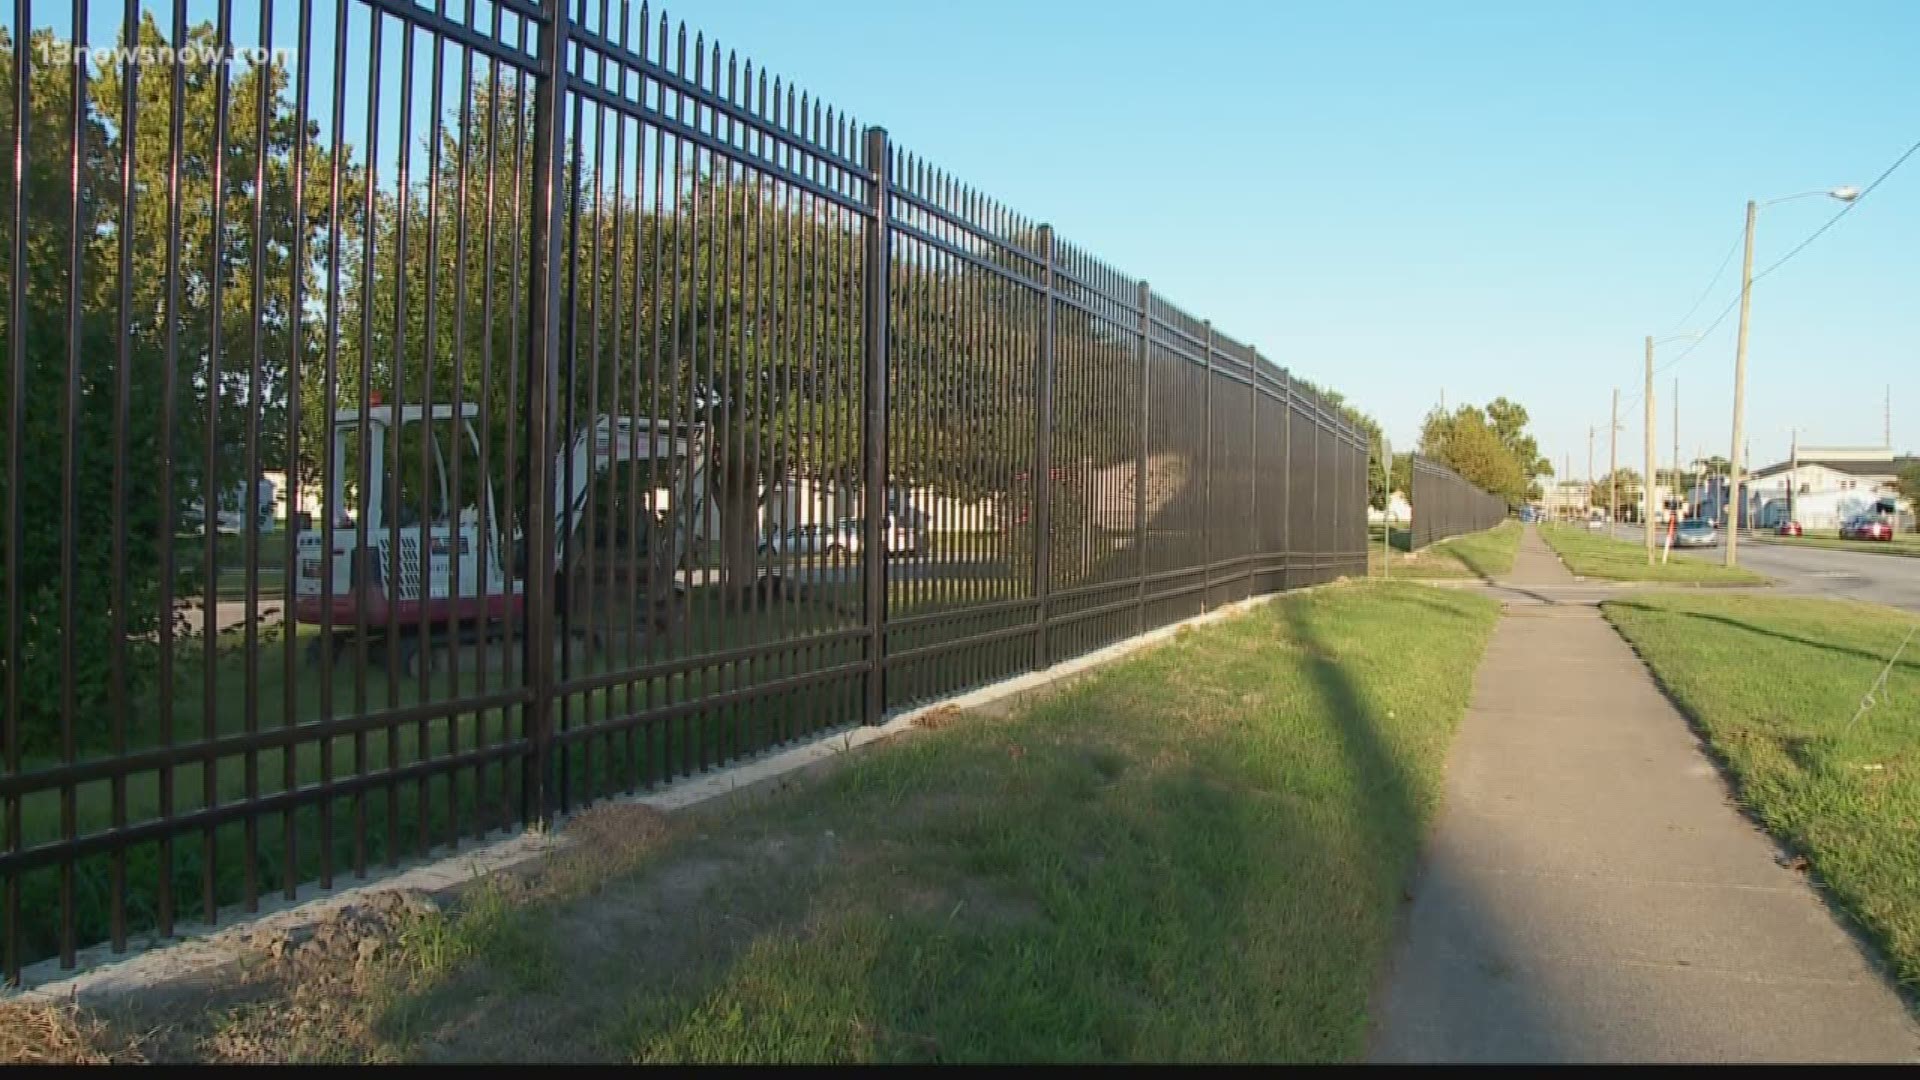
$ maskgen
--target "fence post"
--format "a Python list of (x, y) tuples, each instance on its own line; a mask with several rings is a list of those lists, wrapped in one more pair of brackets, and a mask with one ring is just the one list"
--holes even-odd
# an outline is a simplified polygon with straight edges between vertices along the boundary
[(886, 708), (884, 659), (887, 593), (887, 539), (885, 527), (888, 475), (888, 387), (890, 292), (890, 177), (888, 136), (884, 128), (870, 127), (866, 134), (866, 156), (869, 173), (869, 205), (873, 215), (866, 225), (863, 282), (863, 407), (864, 543), (862, 551), (867, 668), (865, 682), (863, 721), (868, 724), (880, 724)]
[(1034, 670), (1043, 669), (1049, 665), (1048, 633), (1050, 582), (1051, 512), (1051, 435), (1053, 406), (1055, 258), (1053, 231), (1050, 225), (1042, 224), (1038, 236), (1043, 262), (1043, 308), (1035, 386), (1036, 422), (1034, 476), (1034, 512), (1031, 516), (1034, 527), (1033, 594), (1037, 602), (1037, 620), (1034, 651)]
[(1409, 555), (1420, 548), (1421, 511), (1418, 492), (1419, 484), (1419, 455), (1409, 452), (1409, 472), (1406, 496), (1411, 517), (1408, 526)]
[(1200, 593), (1200, 609), (1203, 614), (1208, 610), (1211, 588), (1213, 504), (1212, 495), (1213, 456), (1213, 333), (1211, 320), (1206, 320), (1203, 353), (1205, 364), (1203, 394), (1203, 486), (1202, 553), (1203, 588)]
[(1311, 470), (1313, 496), (1310, 532), (1312, 536), (1314, 565), (1313, 581), (1317, 584), (1324, 580), (1321, 576), (1324, 553), (1324, 517), (1320, 499), (1322, 463), (1322, 438), (1325, 427), (1325, 415), (1319, 394), (1316, 390), (1313, 401), (1313, 450)]
[(1293, 411), (1292, 378), (1290, 372), (1283, 370), (1281, 374), (1281, 413), (1283, 420), (1281, 427), (1282, 459), (1282, 475), (1283, 479), (1281, 517), (1282, 558), (1280, 587), (1283, 592), (1293, 588), (1295, 578), (1291, 528), (1291, 521), (1294, 492), (1292, 483), (1294, 464), (1292, 457), (1291, 431)]
[(1140, 327), (1140, 425), (1135, 497), (1136, 541), (1139, 577), (1136, 602), (1136, 633), (1144, 632), (1147, 625), (1145, 608), (1150, 567), (1146, 513), (1146, 490), (1148, 479), (1152, 387), (1151, 370), (1151, 292), (1147, 282), (1140, 282), (1137, 291)]
[(553, 419), (561, 338), (562, 222), (566, 201), (556, 189), (564, 176), (566, 141), (560, 132), (564, 123), (566, 38), (570, 27), (565, 0), (542, 0), (544, 17), (535, 79), (532, 219), (530, 223), (530, 253), (535, 262), (529, 281), (529, 351), (527, 400), (528, 518), (524, 531), (528, 541), (523, 673), (532, 683), (525, 728), (530, 753), (523, 763), (522, 814), (524, 820), (545, 820), (553, 803), (548, 781), (552, 763), (554, 676), (555, 536)]
[(1249, 349), (1251, 360), (1249, 371), (1249, 423), (1245, 452), (1249, 457), (1248, 481), (1249, 517), (1249, 545), (1246, 559), (1243, 564), (1245, 586), (1242, 599), (1250, 598), (1254, 593), (1254, 580), (1257, 567), (1262, 565), (1263, 547), (1260, 517), (1259, 492), (1259, 383), (1261, 358), (1256, 350)]

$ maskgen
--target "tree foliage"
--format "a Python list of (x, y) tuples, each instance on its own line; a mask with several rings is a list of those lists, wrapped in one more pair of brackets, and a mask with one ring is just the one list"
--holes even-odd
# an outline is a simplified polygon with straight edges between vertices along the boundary
[[(284, 462), (286, 358), (298, 317), (290, 300), (296, 236), (312, 241), (316, 218), (295, 219), (291, 197), (296, 146), (309, 169), (325, 171), (328, 156), (285, 106), (286, 72), (261, 66), (183, 65), (177, 90), (169, 68), (63, 67), (33, 62), (27, 84), (26, 115), (5, 117), (9, 141), (25, 122), (24, 190), (16, 192), (13, 170), (0, 173), (0, 201), (20, 200), (28, 230), (0, 244), (22, 296), (20, 325), (0, 306), (0, 347), (25, 396), (16, 404), (11, 381), (0, 387), (0, 413), (22, 406), (18, 475), (0, 470), (0, 504), (16, 498), (24, 526), (15, 580), (22, 620), (18, 669), (7, 672), (20, 691), (23, 750), (44, 751), (56, 741), (65, 695), (72, 695), (75, 743), (83, 748), (104, 736), (112, 685), (140, 694), (155, 663), (151, 637), (162, 617), (161, 586), (171, 572), (179, 590), (198, 588), (190, 571), (200, 551), (175, 551), (175, 567), (161, 566), (161, 543), (185, 526), (194, 502), (211, 505), (245, 473), (238, 465), (250, 445), (266, 468)], [(0, 30), (0, 80), (11, 87), (20, 56), (58, 55), (52, 31), (41, 29), (24, 46)], [(136, 29), (140, 46), (166, 44), (149, 13)], [(190, 31), (190, 44), (211, 48), (214, 30), (205, 24)], [(178, 145), (169, 130), (175, 93), (180, 99)], [(123, 215), (127, 180), (134, 192), (132, 218)], [(76, 72), (85, 73), (78, 110), (74, 98)], [(116, 624), (120, 638), (118, 679), (113, 678)], [(136, 121), (123, 122), (130, 91)], [(17, 238), (25, 261), (11, 261)]]
[(1328, 389), (1296, 376), (1294, 381), (1311, 389), (1336, 409), (1361, 432), (1369, 448), (1368, 475), (1368, 492), (1369, 506), (1376, 510), (1386, 510), (1391, 491), (1407, 492), (1410, 474), (1410, 465), (1405, 476), (1390, 471), (1389, 463), (1382, 458), (1384, 446), (1382, 428), (1373, 417), (1347, 402), (1344, 394), (1336, 390)]
[(1449, 415), (1434, 409), (1424, 421), (1420, 441), (1420, 454), (1446, 465), (1474, 485), (1515, 505), (1538, 496), (1538, 478), (1552, 473), (1550, 465), (1538, 452), (1535, 440), (1526, 430), (1528, 415), (1522, 406), (1501, 396), (1484, 408), (1470, 404), (1461, 406)]

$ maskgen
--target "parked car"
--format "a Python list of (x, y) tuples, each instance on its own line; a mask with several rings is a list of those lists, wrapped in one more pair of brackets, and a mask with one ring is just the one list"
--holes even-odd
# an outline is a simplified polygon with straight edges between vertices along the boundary
[(1607, 527), (1607, 521), (1603, 516), (1597, 515), (1593, 515), (1588, 519), (1587, 528), (1592, 531), (1604, 531)]
[(912, 557), (920, 557), (927, 554), (926, 536), (927, 532), (922, 526), (925, 515), (908, 512), (889, 512), (884, 523), (887, 539), (887, 550), (890, 555), (906, 555)]
[(1803, 535), (1803, 527), (1799, 522), (1790, 520), (1781, 523), (1777, 528), (1777, 535), (1788, 537), (1799, 537)]
[(845, 519), (835, 522), (800, 525), (788, 530), (770, 535), (759, 545), (762, 551), (777, 555), (853, 554), (860, 550), (862, 535), (862, 523), (857, 519)]
[(1845, 539), (1876, 541), (1893, 541), (1894, 531), (1892, 524), (1877, 517), (1859, 517), (1844, 523), (1840, 529), (1840, 538)]
[(1713, 522), (1705, 519), (1688, 519), (1680, 523), (1676, 530), (1674, 542), (1677, 547), (1710, 547), (1717, 546), (1719, 538), (1717, 529)]

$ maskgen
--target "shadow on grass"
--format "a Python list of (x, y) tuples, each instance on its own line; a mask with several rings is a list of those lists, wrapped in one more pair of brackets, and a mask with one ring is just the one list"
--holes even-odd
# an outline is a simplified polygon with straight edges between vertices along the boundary
[[(395, 1002), (378, 1021), (386, 1037), (424, 1059), (607, 1057), (647, 1060), (873, 1060), (1340, 1059), (1363, 1048), (1368, 996), (1432, 804), (1446, 734), (1391, 715), (1413, 716), (1423, 693), (1410, 682), (1382, 688), (1394, 661), (1333, 605), (1305, 596), (1182, 639), (1000, 721), (978, 716), (939, 734), (909, 741), (764, 801), (675, 820), (677, 837), (634, 872), (596, 883), (573, 900), (514, 915), (538, 966), (492, 951)], [(1381, 623), (1457, 640), (1475, 627), (1466, 610), (1409, 587), (1369, 614)], [(1458, 662), (1428, 659), (1423, 676), (1458, 692)], [(1275, 649), (1301, 654), (1276, 675)]]
[(1484, 582), (1491, 583), (1495, 581), (1492, 565), (1479, 550), (1471, 547), (1463, 548), (1457, 547), (1450, 550), (1455, 559)]
[[(1718, 614), (1684, 610), (1629, 600), (1607, 601), (1610, 606), (1657, 616), (1671, 615), (1691, 620), (1716, 623), (1738, 630), (1836, 654), (1886, 664), (1890, 656), (1865, 650), (1812, 639), (1770, 628), (1732, 617)], [(1920, 671), (1920, 658), (1900, 661), (1895, 668)]]
[[(1375, 719), (1370, 715), (1354, 676), (1338, 661), (1336, 649), (1326, 641), (1311, 619), (1306, 617), (1302, 605), (1284, 605), (1283, 616), (1294, 636), (1305, 645), (1311, 657), (1309, 671), (1317, 699), (1312, 705), (1329, 718), (1340, 735), (1347, 763), (1362, 788), (1383, 794), (1389, 820), (1417, 820), (1414, 802), (1409, 792), (1410, 782), (1399, 762), (1381, 740)], [(1417, 597), (1417, 601), (1425, 606), (1447, 610), (1433, 598)]]

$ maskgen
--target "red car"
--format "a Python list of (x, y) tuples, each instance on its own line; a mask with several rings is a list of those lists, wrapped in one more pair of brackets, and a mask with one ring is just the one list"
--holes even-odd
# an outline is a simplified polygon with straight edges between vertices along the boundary
[(1859, 518), (1842, 525), (1839, 534), (1842, 539), (1881, 541), (1893, 541), (1894, 527), (1888, 522), (1874, 518)]
[(1796, 521), (1787, 521), (1780, 524), (1777, 529), (1777, 535), (1789, 537), (1799, 537), (1803, 535), (1803, 527)]

